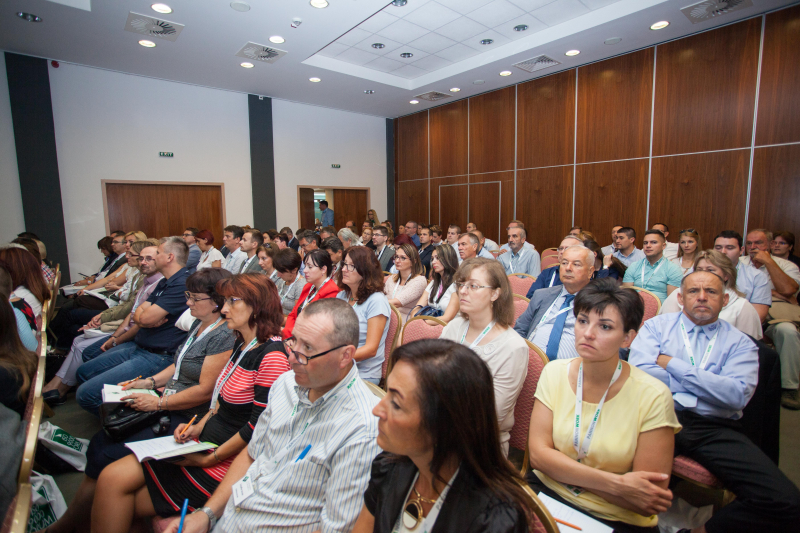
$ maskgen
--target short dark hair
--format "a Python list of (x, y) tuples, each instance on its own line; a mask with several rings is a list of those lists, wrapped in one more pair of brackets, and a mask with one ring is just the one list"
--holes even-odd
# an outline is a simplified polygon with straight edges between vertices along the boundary
[(327, 207), (329, 205), (327, 200), (320, 200), (319, 202), (319, 206), (322, 206), (323, 204)]
[(269, 236), (270, 240), (274, 240), (279, 234), (277, 230), (275, 229), (268, 229), (265, 233)]
[(319, 248), (326, 251), (331, 251), (335, 253), (340, 252), (344, 250), (343, 244), (339, 238), (335, 236), (331, 236), (323, 240)]
[(461, 227), (455, 224), (450, 224), (448, 227), (448, 229), (453, 228), (455, 228), (460, 236), (461, 232), (462, 233)]
[(628, 238), (636, 238), (636, 234), (635, 230), (631, 227), (626, 226), (621, 228), (615, 233), (619, 234), (621, 233), (625, 234)]
[(788, 243), (793, 250), (795, 242), (795, 237), (793, 233), (788, 231), (778, 231), (773, 234), (773, 240), (780, 236), (783, 239)]
[(656, 235), (660, 237), (666, 241), (666, 238), (664, 234), (661, 230), (656, 230), (650, 229), (652, 230), (647, 230), (644, 235), (645, 238), (648, 235)]
[(379, 233), (383, 236), (388, 236), (388, 231), (389, 231), (387, 227), (383, 225), (378, 225), (380, 226), (375, 226), (373, 229), (373, 234), (377, 232), (378, 233)]
[(235, 225), (229, 225), (224, 228), (224, 232), (230, 232), (232, 233), (234, 238), (242, 239), (244, 233), (244, 229), (242, 227)]
[(300, 268), (302, 263), (302, 259), (298, 252), (290, 248), (286, 248), (278, 251), (273, 257), (273, 266), (279, 273), (287, 273)]
[(660, 225), (664, 227), (667, 232), (669, 232), (670, 231), (668, 225), (662, 222), (657, 222), (651, 225), (653, 226), (650, 227), (653, 227), (657, 225)]
[(293, 232), (290, 227), (283, 227), (280, 231), (280, 233), (283, 233), (287, 235), (293, 235)]
[(321, 269), (324, 267), (326, 268), (326, 276), (330, 276), (332, 269), (332, 260), (328, 252), (320, 249), (321, 250), (313, 250), (307, 253), (304, 259), (307, 267), (309, 263)]
[(109, 236), (113, 238), (119, 236), (125, 236), (126, 232), (119, 230), (115, 230), (111, 232), (110, 232)]
[(325, 226), (321, 228), (320, 232), (326, 232), (331, 234), (332, 235), (336, 235), (337, 231), (335, 227), (333, 226)]
[(623, 320), (623, 327), (626, 332), (631, 330), (638, 331), (644, 315), (644, 304), (642, 299), (634, 289), (620, 287), (613, 278), (604, 278), (591, 282), (576, 294), (573, 311), (576, 317), (581, 313), (589, 313), (593, 310), (602, 315), (609, 304), (617, 309)]
[(204, 230), (199, 231), (194, 235), (195, 239), (201, 239), (205, 240), (208, 245), (213, 245), (214, 241), (214, 237), (213, 233), (206, 229), (202, 229)]
[(211, 298), (217, 306), (216, 312), (220, 312), (224, 304), (225, 298), (216, 291), (217, 282), (232, 276), (230, 272), (220, 267), (216, 268), (212, 267), (199, 270), (188, 277), (186, 281), (186, 288), (189, 292), (205, 294)]
[(298, 241), (305, 239), (309, 243), (313, 240), (316, 244), (318, 248), (321, 243), (321, 237), (317, 233), (307, 230), (302, 233), (298, 235)]
[(274, 240), (279, 240), (283, 242), (288, 245), (288, 243), (290, 239), (287, 234), (282, 232), (282, 233), (277, 234), (275, 237), (271, 237), (273, 241)]
[(200, 231), (198, 228), (194, 227), (188, 227), (183, 231), (188, 231), (192, 233), (192, 236), (196, 236), (199, 231)]
[(263, 235), (262, 232), (256, 229), (248, 229), (243, 232), (243, 236), (246, 232), (251, 234), (251, 238), (260, 245), (263, 245), (264, 241)]
[(743, 238), (741, 234), (736, 231), (732, 230), (723, 230), (715, 237), (714, 241), (720, 238), (731, 239), (736, 239), (740, 248), (742, 247), (743, 243)]
[(430, 233), (432, 234), (431, 229), (432, 228), (428, 225), (422, 225), (418, 227), (418, 235), (420, 231), (426, 230)]
[(97, 242), (97, 247), (99, 250), (108, 252), (109, 254), (113, 253), (112, 246), (113, 238), (106, 236), (102, 238)]

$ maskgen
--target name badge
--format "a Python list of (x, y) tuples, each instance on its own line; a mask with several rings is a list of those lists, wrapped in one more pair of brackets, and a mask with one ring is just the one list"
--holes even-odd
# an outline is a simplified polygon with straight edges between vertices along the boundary
[(238, 482), (233, 485), (232, 492), (235, 506), (239, 507), (241, 503), (251, 495), (253, 494), (254, 490), (251, 476), (247, 474)]
[(175, 389), (170, 389), (166, 388), (163, 390), (162, 397), (167, 397), (169, 396), (177, 393), (177, 390)]

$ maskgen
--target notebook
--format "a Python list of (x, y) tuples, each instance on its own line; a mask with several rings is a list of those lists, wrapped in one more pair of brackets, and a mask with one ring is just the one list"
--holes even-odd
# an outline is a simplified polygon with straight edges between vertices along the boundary
[[(613, 529), (583, 513), (572, 508), (540, 492), (538, 497), (554, 518), (573, 524), (581, 528), (581, 533), (613, 533)], [(560, 533), (577, 533), (577, 530), (561, 523), (557, 523)]]
[(199, 452), (216, 448), (217, 445), (206, 442), (199, 442), (192, 440), (185, 443), (176, 443), (174, 435), (152, 439), (128, 443), (125, 446), (132, 450), (140, 463), (147, 460), (157, 460), (180, 456), (192, 453)]
[[(147, 389), (133, 389), (123, 390), (123, 386), (108, 384), (104, 384), (104, 387), (102, 391), (103, 401), (105, 403), (121, 403), (123, 398), (132, 394), (146, 394), (154, 396), (159, 396), (155, 391)], [(125, 400), (129, 402), (133, 400)]]

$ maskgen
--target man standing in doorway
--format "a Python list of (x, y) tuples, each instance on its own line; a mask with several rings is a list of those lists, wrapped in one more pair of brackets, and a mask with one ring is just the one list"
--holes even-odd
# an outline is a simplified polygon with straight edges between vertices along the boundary
[(334, 226), (334, 214), (333, 210), (329, 209), (327, 200), (320, 200), (319, 205), (321, 213), (321, 224), (323, 227), (328, 226)]

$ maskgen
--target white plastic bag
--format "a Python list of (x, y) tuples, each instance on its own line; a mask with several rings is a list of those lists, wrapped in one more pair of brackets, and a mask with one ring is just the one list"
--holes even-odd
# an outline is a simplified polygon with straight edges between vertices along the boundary
[(67, 505), (61, 492), (51, 476), (34, 472), (31, 477), (32, 491), (32, 504), (30, 516), (28, 524), (28, 532), (31, 533), (43, 529), (56, 522), (67, 511)]
[(89, 444), (89, 440), (77, 438), (71, 435), (57, 426), (52, 425), (50, 422), (44, 422), (40, 424), (38, 438), (40, 444), (48, 448), (66, 462), (74, 467), (79, 471), (84, 471), (87, 461), (86, 454)]
[(676, 533), (681, 529), (691, 529), (702, 526), (711, 518), (714, 506), (710, 505), (698, 508), (691, 505), (686, 501), (680, 498), (674, 498), (671, 507), (664, 513), (658, 514), (658, 528), (660, 533)]

